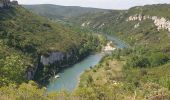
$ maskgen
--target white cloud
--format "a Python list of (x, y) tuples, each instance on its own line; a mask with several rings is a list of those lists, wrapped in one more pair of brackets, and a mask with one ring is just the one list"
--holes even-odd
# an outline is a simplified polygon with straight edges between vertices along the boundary
[(143, 5), (150, 4), (166, 3), (170, 3), (170, 0), (40, 0), (42, 1), (38, 0), (17, 0), (20, 2), (18, 3), (25, 4), (54, 4), (59, 5), (74, 6), (92, 7), (101, 8), (117, 9), (125, 9), (129, 8), (133, 6)]

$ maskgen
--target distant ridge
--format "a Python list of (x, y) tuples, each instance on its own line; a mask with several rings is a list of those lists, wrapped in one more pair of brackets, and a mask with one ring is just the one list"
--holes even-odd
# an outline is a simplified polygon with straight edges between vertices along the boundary
[(55, 20), (65, 20), (71, 17), (74, 17), (83, 15), (87, 13), (92, 13), (105, 12), (110, 11), (106, 9), (90, 8), (86, 7), (72, 6), (64, 6), (49, 4), (39, 4), (37, 5), (24, 5), (22, 6), (29, 10), (31, 10), (31, 11), (44, 17), (45, 17)]

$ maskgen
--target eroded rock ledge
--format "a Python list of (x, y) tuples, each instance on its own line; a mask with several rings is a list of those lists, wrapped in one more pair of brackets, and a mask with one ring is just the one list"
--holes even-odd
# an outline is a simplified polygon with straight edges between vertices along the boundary
[[(71, 54), (59, 52), (53, 52), (49, 53), (40, 55), (40, 58), (38, 59), (40, 63), (44, 66), (49, 66), (47, 65), (55, 64), (57, 62), (69, 61), (71, 57)], [(35, 66), (33, 65), (27, 68), (26, 75), (26, 79), (30, 80), (34, 79), (35, 75), (36, 71), (37, 73), (38, 64), (35, 65), (36, 67), (32, 67)]]
[(170, 33), (170, 21), (163, 17), (152, 16), (146, 15), (146, 16), (141, 14), (138, 14), (131, 16), (125, 21), (141, 21), (149, 19), (154, 21), (154, 23), (157, 27), (157, 29), (158, 31), (162, 29), (164, 30), (168, 30)]
[(68, 60), (70, 56), (69, 54), (65, 54), (61, 52), (51, 52), (53, 53), (49, 53), (46, 55), (41, 55), (40, 62), (44, 65), (49, 65), (54, 63), (58, 61), (63, 61), (65, 57), (67, 61)]

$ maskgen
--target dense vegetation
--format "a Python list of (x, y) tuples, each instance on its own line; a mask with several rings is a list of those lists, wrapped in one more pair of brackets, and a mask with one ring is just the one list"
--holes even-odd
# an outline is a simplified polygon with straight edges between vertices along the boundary
[[(169, 87), (169, 81), (168, 77), (169, 73), (169, 64), (166, 64), (159, 67), (154, 68), (145, 68), (127, 69), (123, 66), (126, 64), (126, 57), (122, 56), (124, 51), (120, 51), (120, 57), (117, 56), (117, 53), (112, 55), (113, 56), (107, 56), (96, 66), (90, 70), (85, 71), (85, 73), (81, 76), (81, 80), (80, 81), (79, 86), (75, 91), (71, 93), (64, 91), (50, 93), (46, 94), (46, 89), (44, 88), (39, 87), (36, 83), (30, 81), (29, 83), (24, 83), (17, 87), (15, 85), (11, 85), (7, 87), (4, 87), (0, 88), (1, 92), (1, 99), (24, 99), (28, 100), (33, 98), (37, 100), (42, 99), (48, 100), (63, 99), (70, 100), (75, 99), (86, 100), (90, 99), (95, 100), (129, 100), (134, 99), (141, 100), (145, 99), (154, 100), (169, 100), (170, 96)], [(15, 90), (17, 92), (12, 92)]]
[[(92, 17), (86, 20), (84, 15), (82, 20), (80, 17), (79, 26), (83, 23), (90, 22), (90, 24), (84, 27), (91, 29), (95, 31), (99, 31), (104, 33), (116, 35), (117, 36), (128, 43), (131, 48), (123, 50), (118, 50), (113, 56), (113, 58), (110, 58), (112, 63), (116, 60), (112, 59), (115, 58), (119, 61), (123, 61), (124, 63), (122, 66), (122, 75), (118, 75), (118, 78), (111, 74), (115, 74), (118, 72), (112, 71), (112, 67), (119, 66), (112, 64), (108, 64), (109, 60), (105, 60), (102, 64), (104, 65), (99, 65), (99, 68), (95, 69), (86, 73), (82, 78), (85, 82), (82, 82), (87, 84), (89, 79), (94, 81), (91, 82), (93, 90), (95, 91), (95, 88), (101, 87), (95, 85), (99, 83), (105, 82), (104, 87), (106, 88), (103, 93), (108, 96), (104, 97), (106, 98), (108, 97), (118, 99), (128, 99), (124, 97), (127, 97), (139, 99), (166, 100), (170, 99), (170, 79), (169, 72), (170, 48), (169, 39), (170, 39), (168, 30), (160, 30), (158, 31), (152, 20), (134, 21), (126, 21), (128, 17), (133, 15), (138, 14), (153, 16), (163, 17), (169, 20), (169, 9), (170, 5), (154, 5), (150, 6), (136, 7), (132, 8), (127, 11), (120, 11), (117, 15), (115, 11), (105, 14), (99, 14), (99, 16)], [(112, 88), (111, 90), (111, 84), (107, 81), (112, 81), (113, 79), (113, 83), (117, 82), (119, 88), (114, 93)], [(103, 75), (97, 73), (107, 72), (108, 76), (104, 77), (105, 80), (101, 81), (101, 79), (97, 79), (95, 75), (98, 77), (102, 77)], [(112, 92), (112, 94), (116, 94), (116, 96), (110, 95), (106, 93)], [(136, 28), (134, 26), (138, 24), (140, 25)], [(102, 92), (97, 89), (96, 92)], [(87, 86), (81, 84), (79, 86)], [(97, 96), (99, 100), (102, 98)], [(104, 22), (104, 24), (101, 28), (101, 26)], [(97, 19), (101, 19), (100, 21)], [(95, 80), (100, 80), (98, 81)], [(99, 84), (102, 85), (104, 84)]]
[(169, 100), (170, 96), (169, 85), (170, 87), (169, 78), (169, 63), (158, 67), (152, 68), (148, 67), (144, 68), (131, 68), (129, 64), (127, 67), (126, 63), (129, 62), (126, 57), (123, 53), (125, 51), (121, 51), (120, 56), (121, 54), (120, 58), (117, 58), (117, 54), (113, 54), (113, 55), (109, 57), (105, 57), (101, 63), (91, 70), (87, 71), (86, 72), (86, 73), (82, 75), (80, 83), (80, 89), (83, 88), (90, 91), (91, 88), (93, 92), (89, 93), (89, 95), (84, 94), (83, 96), (86, 98), (92, 98), (94, 94), (96, 99), (102, 100), (100, 99), (104, 98), (103, 99), (111, 100), (115, 99), (116, 100), (125, 100), (134, 99), (141, 100), (145, 99), (154, 100)]
[[(45, 68), (43, 66), (39, 65), (39, 59), (40, 55), (45, 54), (49, 52), (56, 52), (54, 51), (65, 53), (71, 53), (69, 52), (75, 53), (70, 61), (71, 62), (76, 62), (76, 61), (81, 59), (86, 56), (90, 53), (97, 50), (100, 50), (101, 46), (101, 40), (103, 44), (105, 40), (102, 36), (88, 34), (82, 31), (78, 31), (78, 29), (75, 29), (70, 27), (66, 27), (62, 25), (57, 23), (53, 23), (49, 21), (44, 18), (34, 14), (27, 10), (21, 7), (11, 7), (13, 8), (3, 9), (5, 8), (0, 8), (0, 67), (1, 71), (0, 76), (1, 74), (0, 81), (0, 86), (6, 85), (10, 83), (21, 83), (25, 81), (26, 81), (26, 74), (27, 68), (33, 67), (32, 68), (36, 69), (37, 66), (41, 68), (42, 70), (38, 70), (37, 72), (39, 76), (37, 76), (39, 79), (48, 74), (50, 74), (51, 68), (53, 66), (45, 66), (47, 67), (45, 72), (42, 72), (43, 68)], [(60, 65), (56, 66), (60, 68)], [(64, 63), (67, 64), (67, 62)]]
[[(46, 91), (42, 88), (38, 87), (35, 83), (31, 82), (27, 84), (23, 83), (17, 87), (14, 85), (9, 85), (8, 87), (4, 87), (0, 88), (1, 92), (0, 93), (2, 99), (9, 97), (9, 98), (20, 99), (32, 99), (33, 96), (36, 99), (42, 98), (43, 99), (65, 99), (102, 100), (129, 100), (133, 99), (140, 100), (169, 100), (170, 98), (170, 45), (169, 41), (170, 37), (170, 33), (166, 30), (162, 30), (158, 31), (152, 20), (136, 21), (126, 21), (129, 16), (136, 14), (148, 15), (153, 16), (164, 17), (169, 20), (170, 6), (165, 4), (166, 5), (155, 5), (140, 7), (135, 7), (130, 9), (126, 11), (111, 11), (106, 13), (102, 13), (94, 14), (84, 15), (78, 18), (72, 18), (69, 22), (73, 22), (76, 25), (82, 25), (83, 23), (90, 22), (87, 26), (83, 26), (94, 31), (106, 33), (117, 36), (128, 43), (131, 47), (123, 49), (114, 51), (112, 55), (104, 57), (100, 63), (90, 70), (85, 71), (80, 80), (79, 87), (74, 92), (70, 93), (65, 92), (51, 93), (44, 95)], [(23, 65), (19, 62), (22, 57), (22, 55), (18, 57), (17, 65), (19, 66)], [(1, 49), (5, 51), (1, 53), (8, 55), (8, 53), (4, 53), (8, 47), (8, 45)], [(21, 52), (14, 51), (11, 47), (10, 51), (11, 50), (17, 54)], [(139, 26), (135, 29), (134, 26), (139, 23)], [(14, 90), (19, 92), (18, 93), (14, 92), (9, 92)], [(6, 63), (2, 63), (7, 65), (3, 66), (11, 66)], [(10, 58), (5, 58), (10, 60), (14, 58), (12, 57)], [(2, 42), (1, 45), (5, 45)], [(11, 74), (15, 74), (13, 71)]]
[(69, 18), (80, 16), (85, 14), (94, 13), (102, 12), (106, 12), (109, 10), (102, 9), (92, 8), (88, 8), (73, 6), (64, 6), (54, 5), (46, 4), (43, 4), (39, 5), (23, 5), (24, 8), (25, 6), (25, 8), (30, 10), (33, 11), (33, 12), (45, 17), (51, 19), (51, 20), (60, 21), (68, 21), (71, 19)]

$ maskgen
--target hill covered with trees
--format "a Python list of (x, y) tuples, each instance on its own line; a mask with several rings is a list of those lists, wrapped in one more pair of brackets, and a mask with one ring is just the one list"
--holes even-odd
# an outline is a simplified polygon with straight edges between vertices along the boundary
[[(1, 98), (6, 98), (6, 97), (18, 99), (18, 98), (29, 99), (33, 97), (37, 99), (41, 98), (44, 99), (71, 99), (90, 100), (88, 99), (97, 100), (127, 100), (131, 99), (144, 100), (170, 100), (170, 73), (169, 75), (170, 67), (170, 42), (169, 44), (170, 36), (169, 26), (170, 18), (170, 5), (166, 4), (162, 5), (149, 5), (138, 7), (134, 7), (128, 10), (115, 10), (104, 13), (102, 12), (91, 14), (91, 13), (77, 17), (72, 17), (69, 22), (76, 26), (81, 26), (81, 28), (92, 30), (98, 32), (105, 34), (115, 35), (130, 45), (129, 48), (122, 49), (118, 49), (112, 53), (112, 55), (104, 57), (100, 63), (94, 67), (82, 74), (80, 81), (79, 86), (74, 92), (70, 93), (66, 92), (50, 93), (44, 96), (45, 89), (38, 87), (34, 82), (30, 82), (27, 84), (24, 83), (18, 86), (12, 85), (5, 87), (0, 88), (2, 96)], [(24, 54), (17, 57), (18, 62), (22, 61), (21, 58), (26, 56), (23, 52), (19, 52), (15, 49), (16, 47), (12, 45), (13, 48), (8, 49), (11, 45), (5, 44), (7, 43), (2, 41), (0, 45), (6, 45), (2, 49), (2, 54), (11, 55), (7, 52), (13, 51), (16, 54), (20, 53)], [(6, 67), (11, 63), (2, 60)], [(3, 56), (9, 61), (15, 58), (9, 57)], [(14, 92), (9, 92), (14, 90), (17, 91), (18, 95)], [(18, 66), (22, 66), (22, 62), (18, 64)], [(17, 63), (14, 60), (13, 63)], [(15, 72), (10, 74), (16, 74)]]
[[(24, 8), (19, 6), (15, 7), (5, 8), (0, 8), (0, 55), (0, 67), (1, 65), (0, 72), (1, 70), (0, 86), (7, 85), (10, 83), (21, 83), (26, 81), (28, 76), (27, 76), (27, 72), (31, 72), (31, 74), (36, 76), (36, 81), (41, 82), (42, 80), (37, 81), (47, 75), (51, 74), (51, 70), (57, 69), (51, 64), (45, 67), (46, 66), (41, 65), (40, 60), (42, 55), (47, 55), (53, 52), (60, 52), (64, 55), (69, 54), (68, 61), (64, 63), (64, 60), (59, 61), (56, 67), (60, 67), (67, 64), (74, 63), (88, 55), (90, 53), (100, 48), (101, 47), (97, 44), (101, 42), (96, 34), (96, 36), (79, 31), (70, 27), (66, 27), (60, 24), (51, 22), (42, 17), (32, 13)], [(34, 79), (33, 76), (29, 76), (32, 79)]]
[(35, 13), (50, 19), (52, 20), (61, 21), (67, 21), (71, 19), (69, 18), (76, 17), (86, 14), (91, 13), (92, 13), (105, 12), (110, 11), (106, 9), (89, 8), (74, 6), (62, 6), (56, 5), (46, 4), (43, 4), (39, 5), (24, 5), (22, 6), (29, 10), (33, 11)]
[[(80, 82), (80, 87), (89, 87), (89, 83), (92, 88), (92, 92), (96, 93), (97, 97), (101, 99), (99, 93), (104, 93), (100, 95), (107, 95), (104, 98), (112, 99), (113, 98), (118, 100), (123, 99), (132, 99), (134, 98), (140, 100), (147, 99), (156, 100), (154, 99), (161, 100), (166, 100), (170, 99), (170, 79), (169, 72), (170, 68), (169, 64), (170, 56), (170, 45), (169, 41), (170, 37), (170, 30), (169, 32), (170, 24), (170, 20), (169, 16), (170, 10), (170, 4), (160, 4), (158, 5), (149, 5), (138, 7), (134, 7), (128, 10), (118, 11), (114, 11), (104, 14), (100, 14), (96, 15), (91, 14), (87, 16), (83, 16), (76, 19), (77, 25), (81, 26), (84, 28), (88, 28), (97, 32), (100, 32), (104, 34), (109, 34), (115, 36), (117, 36), (123, 40), (131, 46), (123, 50), (119, 50), (115, 51), (112, 56), (108, 57), (101, 62), (97, 67), (91, 70), (86, 72), (82, 77), (81, 84)], [(104, 92), (100, 92), (103, 90), (104, 88)], [(110, 94), (115, 94), (114, 96)]]

